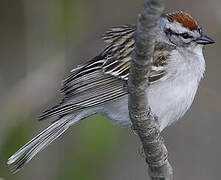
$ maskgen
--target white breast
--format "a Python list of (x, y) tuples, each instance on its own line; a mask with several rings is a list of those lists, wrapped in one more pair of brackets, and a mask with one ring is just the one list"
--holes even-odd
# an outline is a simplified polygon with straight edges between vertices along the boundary
[(160, 125), (160, 130), (162, 130), (166, 127), (170, 125), (184, 115), (185, 113), (189, 108), (193, 101), (198, 85), (198, 83), (193, 76), (189, 75), (190, 76), (184, 77), (180, 76), (175, 79), (168, 80), (160, 84), (152, 86), (148, 91), (149, 104), (153, 112), (158, 116)]
[(205, 63), (204, 58), (202, 52), (202, 47), (195, 47), (196, 49), (187, 50), (183, 51), (182, 49), (173, 52), (168, 65), (168, 77), (164, 80), (154, 85), (149, 88), (148, 93), (149, 103), (152, 110), (159, 118), (160, 124), (160, 129), (162, 130), (177, 120), (184, 115), (191, 105), (194, 99), (200, 80), (203, 76), (205, 69)]
[[(155, 114), (159, 117), (160, 129), (161, 131), (184, 115), (191, 105), (195, 96), (199, 82), (203, 75), (205, 68), (205, 64), (201, 48), (196, 50), (197, 53), (193, 53), (192, 51), (182, 52), (182, 50), (173, 52), (170, 62), (168, 66), (168, 73), (166, 78), (150, 86), (147, 91), (148, 96), (149, 104), (154, 114)], [(127, 126), (131, 124), (128, 113), (128, 97), (127, 95), (114, 102), (105, 105), (104, 109), (101, 113), (106, 116), (115, 124), (123, 126)]]

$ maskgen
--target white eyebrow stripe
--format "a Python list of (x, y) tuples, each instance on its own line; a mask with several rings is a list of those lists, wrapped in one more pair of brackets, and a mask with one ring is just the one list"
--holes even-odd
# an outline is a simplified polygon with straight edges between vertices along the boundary
[(166, 29), (170, 29), (174, 32), (180, 34), (188, 32), (189, 35), (193, 36), (195, 35), (195, 31), (192, 31), (187, 28), (183, 27), (181, 23), (177, 22), (173, 21), (175, 22), (168, 22), (165, 27)]

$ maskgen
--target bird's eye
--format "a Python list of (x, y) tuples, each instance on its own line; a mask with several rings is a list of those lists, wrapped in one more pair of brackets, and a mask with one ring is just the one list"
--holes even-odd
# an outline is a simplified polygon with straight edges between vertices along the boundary
[(182, 33), (181, 35), (184, 39), (188, 39), (190, 36), (189, 37), (188, 33)]

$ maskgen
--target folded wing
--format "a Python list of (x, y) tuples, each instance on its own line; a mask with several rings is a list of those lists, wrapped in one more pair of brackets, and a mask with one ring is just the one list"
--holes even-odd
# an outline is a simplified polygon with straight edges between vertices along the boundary
[[(61, 92), (64, 96), (61, 103), (42, 113), (39, 120), (54, 116), (63, 116), (78, 111), (89, 108), (118, 99), (118, 98), (128, 94), (127, 89), (127, 83), (131, 60), (131, 54), (134, 48), (134, 35), (137, 28), (133, 25), (126, 25), (120, 27), (112, 28), (103, 35), (103, 39), (109, 44), (99, 55), (89, 61), (85, 64), (81, 65), (77, 68), (72, 70), (71, 75), (62, 82)], [(164, 44), (156, 44), (154, 55), (154, 61), (152, 70), (149, 79), (151, 84), (160, 80), (166, 73), (166, 68), (169, 52), (175, 48)]]

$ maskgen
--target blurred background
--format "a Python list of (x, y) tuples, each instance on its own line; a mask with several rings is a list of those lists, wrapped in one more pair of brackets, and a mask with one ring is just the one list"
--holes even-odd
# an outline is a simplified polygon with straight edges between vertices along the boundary
[[(32, 137), (50, 124), (52, 120), (38, 122), (35, 117), (46, 108), (59, 101), (59, 95), (60, 81), (68, 75), (70, 70), (78, 64), (96, 55), (105, 46), (100, 38), (101, 34), (109, 27), (136, 22), (137, 15), (143, 5), (143, 0), (55, 0), (0, 0), (0, 116), (0, 180), (36, 180), (40, 179), (47, 180), (73, 179), (82, 180), (122, 180), (147, 179), (147, 168), (144, 160), (139, 153), (140, 145), (139, 139), (129, 130), (113, 126), (101, 116), (96, 115), (85, 120), (73, 127), (66, 133), (35, 158), (17, 174), (11, 175), (6, 164), (7, 158)], [(207, 70), (192, 107), (184, 117), (177, 123), (163, 132), (169, 152), (169, 158), (174, 168), (175, 179), (184, 180), (192, 179), (197, 180), (220, 179), (220, 156), (221, 148), (220, 133), (221, 121), (220, 117), (221, 111), (221, 83), (219, 75), (221, 63), (220, 56), (221, 40), (221, 0), (208, 1), (204, 0), (187, 0), (183, 1), (169, 0), (166, 4), (165, 12), (176, 10), (185, 10), (194, 16), (204, 28), (205, 33), (215, 39), (216, 44), (206, 47), (205, 52)]]

